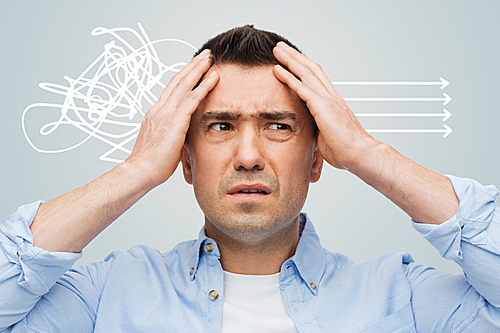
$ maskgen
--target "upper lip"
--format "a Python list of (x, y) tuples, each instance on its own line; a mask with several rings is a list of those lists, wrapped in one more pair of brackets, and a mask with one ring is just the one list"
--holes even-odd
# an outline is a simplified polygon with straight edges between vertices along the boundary
[(260, 190), (264, 192), (267, 194), (271, 193), (271, 192), (270, 188), (264, 185), (260, 184), (252, 184), (248, 185), (244, 184), (240, 184), (242, 185), (238, 185), (230, 189), (228, 193), (231, 194), (237, 193), (238, 191), (245, 190)]

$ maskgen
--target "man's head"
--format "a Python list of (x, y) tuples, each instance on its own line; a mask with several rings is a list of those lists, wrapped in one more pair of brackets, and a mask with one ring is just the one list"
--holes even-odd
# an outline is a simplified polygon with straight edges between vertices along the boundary
[(221, 233), (230, 238), (249, 243), (257, 242), (275, 235), (298, 220), (298, 216), (307, 196), (309, 183), (319, 180), (322, 164), (322, 158), (317, 149), (316, 125), (305, 104), (291, 89), (276, 78), (272, 66), (279, 63), (272, 53), (277, 41), (284, 41), (291, 45), (287, 40), (273, 33), (254, 29), (251, 25), (228, 31), (206, 42), (198, 52), (208, 47), (213, 55), (213, 68), (220, 74), (219, 82), (201, 103), (192, 117), (182, 156), (183, 171), (187, 182), (193, 184), (196, 197), (205, 215), (207, 233)]

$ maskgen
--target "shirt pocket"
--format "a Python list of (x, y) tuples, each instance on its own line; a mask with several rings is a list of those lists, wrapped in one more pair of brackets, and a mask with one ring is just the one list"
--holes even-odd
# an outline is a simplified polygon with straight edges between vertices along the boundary
[(385, 318), (363, 330), (359, 333), (383, 333), (387, 332), (394, 333), (414, 333), (416, 332), (412, 308), (411, 309), (411, 304), (407, 304), (406, 306), (399, 310), (393, 313), (389, 316)]

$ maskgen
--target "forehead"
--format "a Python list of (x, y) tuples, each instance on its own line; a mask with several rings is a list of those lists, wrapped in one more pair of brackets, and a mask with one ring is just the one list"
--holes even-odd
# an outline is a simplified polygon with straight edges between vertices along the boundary
[(219, 74), (220, 78), (218, 83), (200, 104), (197, 112), (199, 117), (204, 113), (215, 110), (237, 112), (244, 115), (249, 114), (256, 113), (260, 111), (290, 111), (296, 113), (299, 118), (309, 114), (303, 103), (294, 91), (277, 79), (273, 73), (273, 66), (262, 66), (258, 67), (244, 68), (234, 65), (222, 65), (211, 69), (206, 73), (210, 73), (214, 68)]

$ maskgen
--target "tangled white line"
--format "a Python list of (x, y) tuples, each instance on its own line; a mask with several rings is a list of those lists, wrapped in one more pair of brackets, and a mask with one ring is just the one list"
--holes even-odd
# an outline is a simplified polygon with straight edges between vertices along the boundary
[[(124, 160), (107, 157), (114, 152), (119, 151), (128, 155), (132, 152), (124, 146), (136, 138), (138, 134), (144, 114), (143, 107), (144, 101), (152, 105), (159, 99), (151, 90), (155, 87), (165, 88), (165, 84), (161, 82), (162, 77), (169, 71), (178, 72), (187, 62), (178, 62), (168, 66), (161, 62), (154, 45), (161, 42), (172, 42), (181, 43), (190, 47), (195, 51), (195, 47), (189, 43), (178, 39), (163, 39), (151, 41), (140, 23), (138, 24), (141, 34), (133, 29), (125, 27), (109, 29), (101, 27), (96, 28), (90, 33), (94, 36), (108, 34), (116, 39), (104, 45), (104, 50), (100, 56), (76, 79), (63, 76), (69, 83), (69, 87), (53, 83), (40, 83), (41, 89), (65, 96), (63, 104), (37, 103), (29, 105), (22, 114), (22, 124), (23, 132), (29, 144), (37, 151), (43, 153), (59, 153), (68, 151), (78, 147), (93, 137), (111, 146), (111, 148), (99, 157), (99, 160), (119, 163)], [(39, 132), (43, 136), (50, 135), (62, 125), (70, 125), (87, 134), (80, 142), (64, 149), (52, 150), (40, 149), (33, 144), (26, 131), (25, 118), (28, 111), (44, 108), (54, 108), (60, 111), (60, 117), (56, 121), (50, 122), (41, 127)], [(124, 38), (118, 33), (131, 32), (140, 43), (140, 47), (135, 48)], [(111, 133), (104, 125), (111, 125), (121, 129), (119, 133)]]

